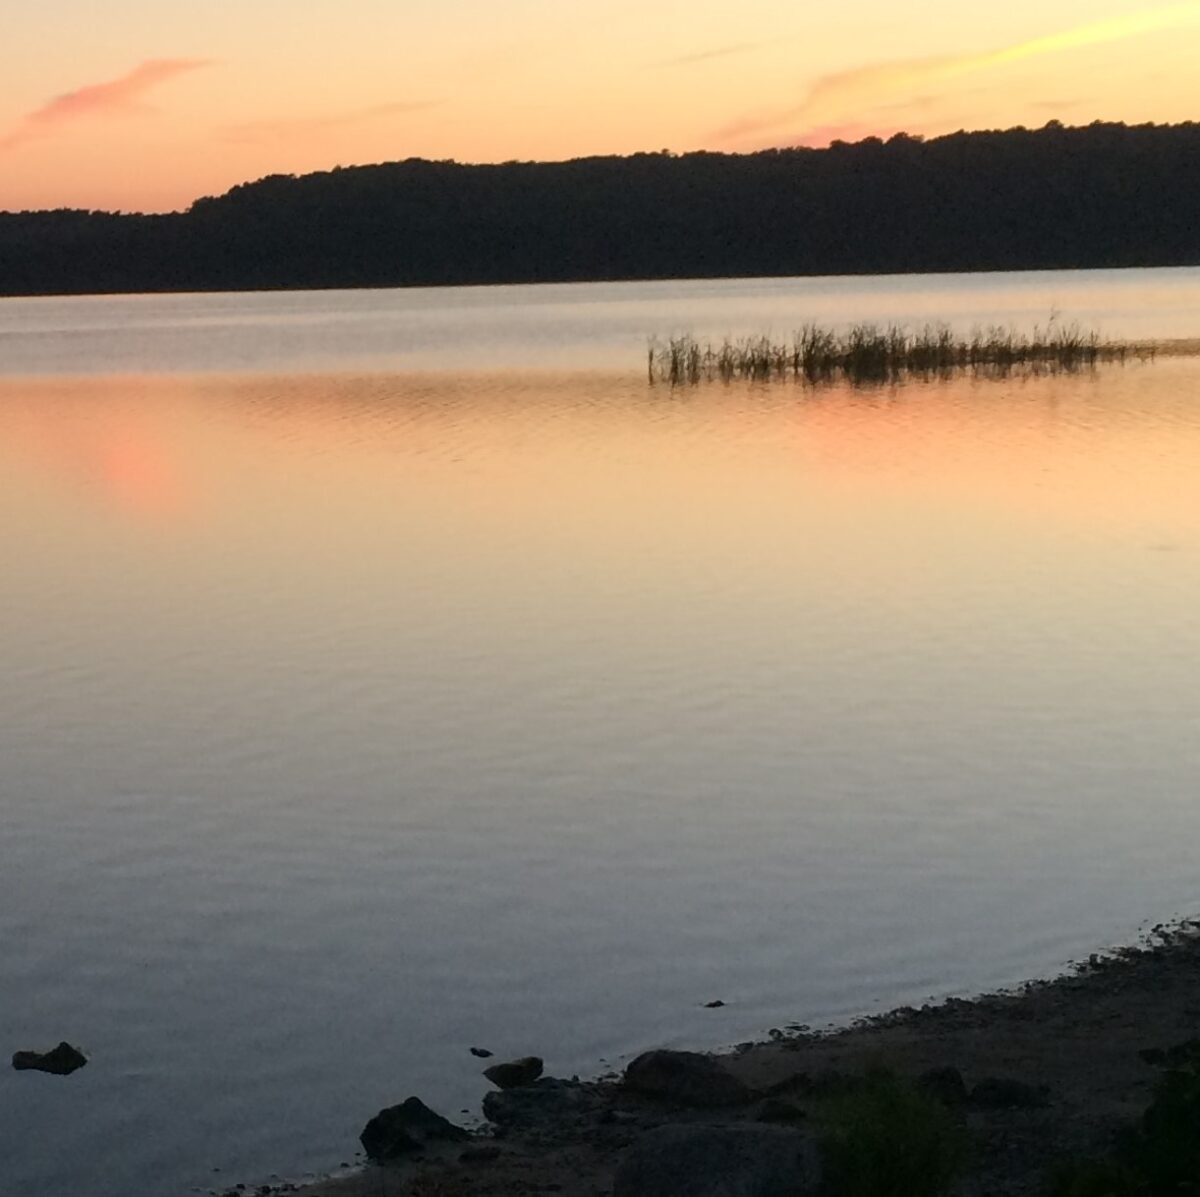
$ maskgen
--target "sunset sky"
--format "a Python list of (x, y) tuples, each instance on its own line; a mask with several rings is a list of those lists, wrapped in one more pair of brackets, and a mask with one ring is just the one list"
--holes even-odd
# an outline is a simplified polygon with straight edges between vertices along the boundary
[(1011, 0), (993, 5), (937, 0), (843, 0), (833, 5), (780, 0), (391, 0), (215, 0), (186, 6), (154, 0), (59, 0), (6, 13), (7, 66), (0, 82), (0, 209), (62, 206), (153, 211), (184, 208), (194, 199), (270, 173), (308, 171), (417, 156), (464, 161), (559, 158), (662, 149), (743, 150), (908, 132), (930, 135), (960, 129), (1108, 120), (1173, 122), (1200, 118), (1200, 3), (1131, 3), (1127, 0)]

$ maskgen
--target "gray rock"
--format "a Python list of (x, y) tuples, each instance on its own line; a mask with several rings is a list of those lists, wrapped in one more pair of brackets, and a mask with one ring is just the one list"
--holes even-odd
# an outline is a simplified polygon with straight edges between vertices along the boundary
[(598, 1108), (601, 1102), (591, 1088), (578, 1083), (554, 1078), (544, 1078), (529, 1086), (485, 1094), (483, 1102), (484, 1117), (499, 1127), (525, 1130), (557, 1124), (561, 1125), (574, 1122)]
[(466, 1130), (453, 1124), (427, 1107), (417, 1097), (411, 1097), (402, 1104), (382, 1110), (367, 1123), (359, 1138), (368, 1158), (378, 1161), (392, 1159), (408, 1154), (421, 1151), (429, 1141), (458, 1141), (470, 1138)]
[(492, 1058), (494, 1053), (487, 1049), (473, 1046), (469, 1048), (470, 1054), (477, 1058), (484, 1059)]
[(623, 1082), (626, 1088), (637, 1093), (670, 1101), (683, 1106), (705, 1108), (727, 1106), (747, 1103), (754, 1098), (754, 1093), (712, 1058), (698, 1053), (667, 1050), (655, 1050), (644, 1053), (631, 1062), (626, 1069)]
[(500, 1089), (507, 1090), (532, 1085), (542, 1074), (544, 1066), (542, 1059), (531, 1055), (514, 1061), (496, 1064), (485, 1069), (483, 1075)]
[(45, 1053), (33, 1051), (17, 1051), (12, 1058), (12, 1067), (16, 1070), (36, 1070), (55, 1075), (66, 1076), (85, 1066), (88, 1061), (81, 1051), (64, 1041), (55, 1048)]
[(971, 1103), (981, 1108), (1006, 1109), (1022, 1109), (1041, 1108), (1049, 1105), (1048, 1090), (1043, 1086), (1036, 1086), (1014, 1079), (992, 1077), (983, 1079), (975, 1085), (970, 1094)]
[(783, 1128), (742, 1124), (721, 1127), (666, 1126), (644, 1134), (629, 1150), (614, 1177), (613, 1197), (804, 1197), (817, 1191), (820, 1178), (819, 1160), (814, 1142), (802, 1132)]

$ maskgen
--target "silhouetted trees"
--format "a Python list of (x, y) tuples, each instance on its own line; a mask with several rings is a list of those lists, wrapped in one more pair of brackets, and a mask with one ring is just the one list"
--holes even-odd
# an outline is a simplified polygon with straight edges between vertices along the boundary
[(302, 176), (272, 176), (197, 202), (185, 213), (157, 216), (71, 211), (0, 213), (0, 292), (10, 294), (175, 290), (329, 287), (1200, 264), (1200, 124), (1135, 127), (1100, 123), (1073, 129), (1053, 123), (1040, 130), (959, 133), (927, 141), (903, 135), (817, 149), (782, 149), (742, 155), (703, 152), (475, 166), (413, 159)]

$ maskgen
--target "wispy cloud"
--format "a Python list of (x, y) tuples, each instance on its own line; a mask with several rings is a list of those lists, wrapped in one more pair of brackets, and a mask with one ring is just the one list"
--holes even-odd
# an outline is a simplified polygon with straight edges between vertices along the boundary
[(898, 90), (919, 83), (927, 83), (960, 59), (941, 57), (881, 63), (830, 73), (817, 79), (800, 103), (781, 108), (748, 114), (729, 123), (716, 131), (713, 136), (719, 142), (738, 141), (784, 125), (801, 125), (805, 140), (810, 131), (830, 123), (845, 123), (866, 119), (865, 107), (873, 108), (893, 98)]
[(257, 120), (228, 125), (221, 130), (221, 135), (228, 141), (255, 143), (303, 138), (330, 131), (338, 131), (436, 107), (444, 101), (438, 100), (423, 100), (386, 103), (333, 114), (322, 114), (300, 117)]
[(159, 59), (144, 61), (125, 75), (113, 80), (87, 85), (55, 97), (24, 116), (16, 128), (0, 139), (0, 151), (12, 149), (33, 139), (50, 135), (58, 129), (84, 118), (133, 115), (153, 111), (140, 101), (149, 91), (178, 76), (211, 65), (210, 61), (195, 59)]
[(763, 43), (757, 42), (744, 42), (731, 44), (659, 60), (650, 65), (657, 67), (682, 67), (743, 54), (759, 49)]
[(712, 138), (721, 144), (763, 137), (771, 130), (789, 129), (790, 137), (775, 136), (774, 141), (809, 142), (822, 126), (869, 122), (871, 116), (909, 89), (922, 91), (993, 66), (1003, 65), (1081, 48), (1115, 42), (1200, 22), (1200, 0), (1190, 0), (1106, 19), (990, 51), (883, 62), (848, 69), (819, 77), (799, 103), (769, 111), (748, 114), (715, 131)]

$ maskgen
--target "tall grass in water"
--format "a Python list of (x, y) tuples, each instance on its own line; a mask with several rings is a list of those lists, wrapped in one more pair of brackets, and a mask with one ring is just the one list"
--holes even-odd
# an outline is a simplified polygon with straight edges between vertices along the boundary
[(928, 325), (916, 331), (897, 325), (858, 324), (841, 333), (810, 323), (795, 333), (790, 343), (776, 342), (765, 336), (725, 340), (719, 344), (699, 341), (687, 335), (649, 343), (648, 368), (650, 381), (679, 385), (713, 381), (792, 379), (813, 384), (846, 379), (855, 384), (887, 383), (909, 376), (934, 377), (970, 372), (1001, 375), (1019, 371), (1052, 372), (1088, 369), (1102, 362), (1125, 362), (1129, 356), (1153, 357), (1153, 350), (1124, 343), (1102, 341), (1095, 332), (1084, 333), (1077, 325), (1062, 325), (1052, 318), (1045, 330), (1036, 327), (1030, 336), (1000, 327), (976, 330), (967, 338), (957, 337), (948, 325)]

